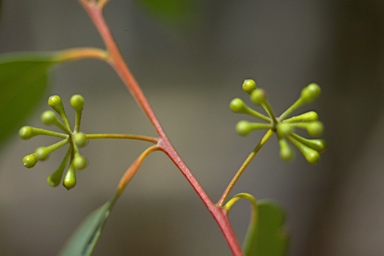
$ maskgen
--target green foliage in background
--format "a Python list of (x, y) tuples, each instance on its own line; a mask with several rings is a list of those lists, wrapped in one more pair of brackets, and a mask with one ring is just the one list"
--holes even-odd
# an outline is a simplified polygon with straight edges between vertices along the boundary
[(48, 70), (57, 63), (55, 56), (47, 54), (26, 54), (15, 54), (3, 55), (0, 59), (0, 115), (1, 117), (0, 144), (2, 144), (9, 138), (17, 134), (18, 128), (35, 109), (42, 100), (47, 90), (49, 81)]

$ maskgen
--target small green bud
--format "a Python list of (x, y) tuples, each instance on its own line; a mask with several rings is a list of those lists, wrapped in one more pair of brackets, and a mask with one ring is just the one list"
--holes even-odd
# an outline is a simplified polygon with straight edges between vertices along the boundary
[(66, 128), (63, 126), (60, 128), (64, 130), (69, 130), (71, 129), (70, 126), (65, 110), (60, 97), (56, 95), (52, 95), (54, 96), (49, 97), (48, 102), (49, 106), (53, 108), (59, 115), (63, 121)]
[(38, 160), (44, 160), (48, 158), (50, 153), (48, 149), (44, 147), (40, 147), (36, 149), (35, 154)]
[(25, 167), (27, 168), (31, 168), (35, 166), (38, 161), (38, 159), (35, 154), (29, 154), (24, 157), (22, 161)]
[(262, 89), (255, 89), (251, 94), (250, 96), (253, 103), (255, 103), (257, 105), (263, 104), (266, 100), (266, 94), (264, 90)]
[(321, 91), (320, 86), (314, 83), (312, 83), (310, 84), (302, 90), (301, 95), (301, 99), (306, 103), (310, 102), (317, 98), (319, 95)]
[(244, 112), (245, 105), (243, 101), (241, 99), (237, 98), (233, 99), (230, 103), (230, 108), (233, 112), (237, 113), (241, 113)]
[(294, 136), (287, 137), (293, 145), (297, 148), (299, 149), (299, 150), (303, 155), (309, 163), (313, 164), (317, 163), (320, 159), (320, 155), (319, 152), (309, 147), (304, 144), (299, 140), (296, 140)]
[(63, 174), (64, 171), (66, 166), (61, 164), (56, 171), (51, 174), (47, 179), (47, 182), (50, 186), (55, 187), (59, 185), (61, 181)]
[(257, 123), (245, 121), (239, 121), (236, 126), (236, 131), (239, 135), (244, 136), (248, 134), (253, 130), (264, 129), (270, 129), (272, 128), (272, 124), (266, 123)]
[(69, 190), (76, 186), (76, 171), (72, 164), (71, 164), (64, 178), (63, 182), (63, 186), (68, 190)]
[(79, 170), (83, 170), (87, 165), (87, 161), (86, 158), (80, 155), (76, 155), (73, 160), (73, 162), (72, 162), (74, 167)]
[(87, 143), (87, 139), (84, 133), (80, 132), (73, 135), (73, 140), (75, 144), (79, 147), (84, 147)]
[(320, 156), (319, 152), (308, 147), (302, 144), (301, 150), (300, 148), (299, 148), (301, 152), (309, 163), (311, 164), (315, 164), (320, 161)]
[(245, 121), (239, 121), (236, 126), (236, 131), (239, 135), (244, 136), (245, 136), (251, 132), (252, 130), (249, 122)]
[(247, 92), (249, 95), (255, 88), (256, 90), (256, 84), (254, 80), (250, 79), (245, 79), (247, 80), (244, 80), (242, 87), (243, 91)]
[(41, 115), (41, 119), (44, 124), (49, 125), (56, 124), (54, 123), (58, 122), (58, 120), (54, 112), (49, 110), (46, 111), (42, 113), (44, 114)]
[(56, 116), (56, 114), (52, 111), (49, 110), (44, 112), (43, 113), (41, 117), (42, 122), (47, 125), (51, 125), (53, 124), (55, 125), (63, 131), (68, 134), (72, 134), (71, 133), (70, 129), (66, 126), (62, 124)]
[(298, 135), (299, 134), (291, 134), (291, 135), (294, 139), (311, 148), (321, 153), (322, 152), (326, 150), (327, 145), (325, 141), (326, 140), (318, 139), (307, 139)]
[(313, 139), (315, 140), (310, 140), (312, 141), (312, 145), (310, 145), (310, 147), (319, 152), (320, 152), (320, 153), (325, 151), (327, 147), (327, 144), (325, 140), (319, 139)]
[(318, 115), (317, 113), (313, 111), (309, 111), (309, 112), (304, 113), (300, 115), (294, 116), (290, 118), (284, 120), (285, 123), (302, 122), (306, 122), (317, 121), (318, 119)]
[(50, 96), (48, 100), (48, 105), (52, 108), (58, 113), (60, 114), (63, 110), (64, 109), (61, 98), (57, 95), (52, 95), (54, 96)]
[(276, 128), (279, 135), (283, 137), (285, 137), (289, 135), (294, 132), (294, 127), (291, 125), (287, 123), (279, 123)]
[(309, 123), (307, 129), (309, 134), (316, 137), (321, 135), (323, 133), (324, 127), (322, 123), (318, 121), (313, 122)]
[(84, 99), (81, 95), (77, 94), (76, 94), (71, 97), (70, 102), (71, 106), (77, 111), (81, 111), (83, 109), (84, 103)]
[(282, 159), (287, 161), (292, 159), (294, 155), (293, 151), (289, 146), (285, 139), (281, 138), (280, 140), (279, 138), (280, 150), (280, 156)]
[(311, 148), (321, 153), (322, 152), (324, 152), (327, 146), (325, 140), (319, 139), (315, 139), (311, 140), (307, 140), (309, 141), (308, 144), (304, 144)]
[(22, 139), (27, 140), (31, 138), (36, 135), (33, 132), (33, 128), (29, 126), (26, 126), (22, 127), (19, 131), (19, 135)]

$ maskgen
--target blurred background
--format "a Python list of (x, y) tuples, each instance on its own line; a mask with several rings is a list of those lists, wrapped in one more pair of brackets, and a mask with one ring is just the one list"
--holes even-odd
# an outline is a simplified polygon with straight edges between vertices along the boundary
[[(320, 83), (323, 91), (316, 103), (301, 110), (317, 109), (326, 127), (325, 137), (329, 146), (320, 163), (313, 166), (307, 164), (298, 152), (291, 163), (279, 160), (277, 142), (275, 138), (263, 148), (236, 185), (232, 193), (247, 192), (259, 199), (270, 198), (280, 203), (287, 215), (286, 226), (291, 235), (290, 255), (337, 256), (380, 255), (384, 253), (384, 172), (383, 167), (384, 137), (380, 134), (384, 127), (383, 105), (384, 63), (384, 2), (355, 0), (241, 1), (195, 0), (163, 1), (175, 7), (156, 10), (153, 0), (111, 0), (105, 11), (106, 18), (123, 54), (174, 145), (213, 200), (217, 200), (237, 169), (262, 136), (259, 132), (243, 139), (234, 133), (235, 123), (245, 117), (232, 113), (227, 106), (233, 97), (248, 98), (241, 90), (242, 81), (250, 77), (267, 90), (273, 109), (279, 113), (296, 100), (302, 88), (312, 82)], [(127, 141), (93, 141), (82, 151), (89, 161), (89, 166), (78, 174), (78, 186), (69, 192), (61, 187), (53, 189), (46, 184), (46, 178), (58, 165), (65, 152), (58, 152), (32, 169), (24, 169), (20, 159), (42, 145), (47, 145), (53, 141), (37, 138), (27, 142), (17, 139), (16, 135), (0, 150), (0, 255), (55, 255), (78, 225), (88, 214), (113, 196), (121, 175), (147, 145), (143, 142)], [(93, 255), (231, 255), (215, 222), (185, 179), (162, 153), (155, 153), (148, 158), (114, 209)], [(29, 51), (51, 51), (84, 46), (104, 47), (97, 33), (78, 1), (2, 0), (0, 29), (0, 52)], [(86, 60), (60, 66), (51, 73), (52, 86), (46, 96), (59, 93), (66, 104), (72, 94), (79, 93), (85, 96), (83, 131), (90, 133), (134, 133), (156, 135), (147, 119), (109, 66), (96, 60)], [(243, 240), (249, 219), (250, 207), (246, 201), (240, 201), (231, 211), (230, 216), (239, 241)], [(38, 110), (28, 121), (29, 125), (42, 127), (39, 116), (49, 106), (43, 101)]]

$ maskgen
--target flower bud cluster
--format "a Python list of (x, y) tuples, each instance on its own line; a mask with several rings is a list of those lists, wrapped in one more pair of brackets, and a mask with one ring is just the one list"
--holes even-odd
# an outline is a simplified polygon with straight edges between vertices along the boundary
[(250, 100), (257, 106), (262, 106), (268, 115), (262, 114), (246, 105), (241, 99), (237, 98), (233, 99), (230, 104), (230, 108), (233, 112), (238, 113), (247, 114), (262, 120), (266, 122), (259, 122), (239, 121), (236, 126), (236, 130), (238, 134), (244, 136), (255, 130), (265, 129), (273, 131), (277, 136), (280, 147), (280, 157), (285, 160), (291, 160), (294, 154), (292, 149), (287, 142), (288, 141), (300, 151), (309, 163), (314, 164), (320, 160), (320, 153), (326, 149), (326, 144), (324, 140), (320, 139), (307, 139), (295, 133), (296, 129), (305, 129), (310, 136), (317, 137), (321, 136), (324, 128), (322, 123), (318, 119), (318, 115), (315, 111), (310, 111), (299, 115), (287, 118), (292, 112), (304, 104), (309, 103), (316, 99), (320, 94), (320, 87), (314, 83), (310, 84), (303, 89), (298, 100), (294, 103), (279, 117), (275, 117), (274, 113), (268, 102), (266, 92), (262, 89), (257, 87), (255, 82), (249, 79), (244, 81), (242, 88), (250, 96)]
[[(71, 98), (70, 103), (75, 112), (75, 127), (72, 129), (67, 117), (61, 98), (56, 95), (49, 97), (48, 104), (54, 111), (50, 110), (45, 111), (41, 116), (41, 119), (44, 124), (48, 126), (54, 125), (62, 131), (59, 132), (27, 126), (22, 127), (19, 131), (19, 135), (22, 139), (27, 140), (39, 135), (52, 136), (62, 139), (60, 141), (51, 145), (37, 148), (34, 153), (25, 156), (22, 161), (25, 167), (30, 168), (34, 167), (37, 163), (37, 162), (46, 160), (54, 151), (68, 144), (68, 148), (67, 152), (58, 168), (47, 178), (47, 182), (50, 186), (55, 187), (62, 183), (65, 188), (70, 189), (76, 185), (76, 170), (83, 170), (87, 165), (87, 159), (80, 154), (79, 149), (87, 144), (87, 138), (85, 134), (80, 131), (80, 124), (82, 111), (84, 104), (84, 98), (80, 95), (73, 95)], [(59, 115), (60, 119), (57, 117), (56, 113)]]

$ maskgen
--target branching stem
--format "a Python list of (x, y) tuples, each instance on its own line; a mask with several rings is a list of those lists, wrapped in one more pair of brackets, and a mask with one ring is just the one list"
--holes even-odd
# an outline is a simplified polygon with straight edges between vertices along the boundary
[(234, 256), (240, 256), (244, 254), (236, 238), (227, 216), (226, 211), (221, 206), (215, 205), (201, 186), (184, 162), (180, 157), (169, 140), (147, 100), (138, 84), (128, 68), (119, 50), (103, 17), (103, 6), (108, 1), (99, 1), (104, 4), (95, 4), (87, 0), (79, 0), (89, 15), (100, 34), (107, 48), (108, 56), (108, 61), (115, 70), (140, 107), (141, 107), (153, 125), (159, 137), (158, 142), (158, 149), (163, 151), (174, 163), (186, 178), (210, 212), (216, 221), (222, 232)]
[(272, 136), (273, 132), (272, 130), (268, 130), (268, 131), (264, 136), (259, 143), (249, 155), (243, 163), (232, 179), (217, 203), (218, 206), (222, 207), (224, 204), (229, 194), (236, 183), (246, 168), (262, 147), (270, 138)]

